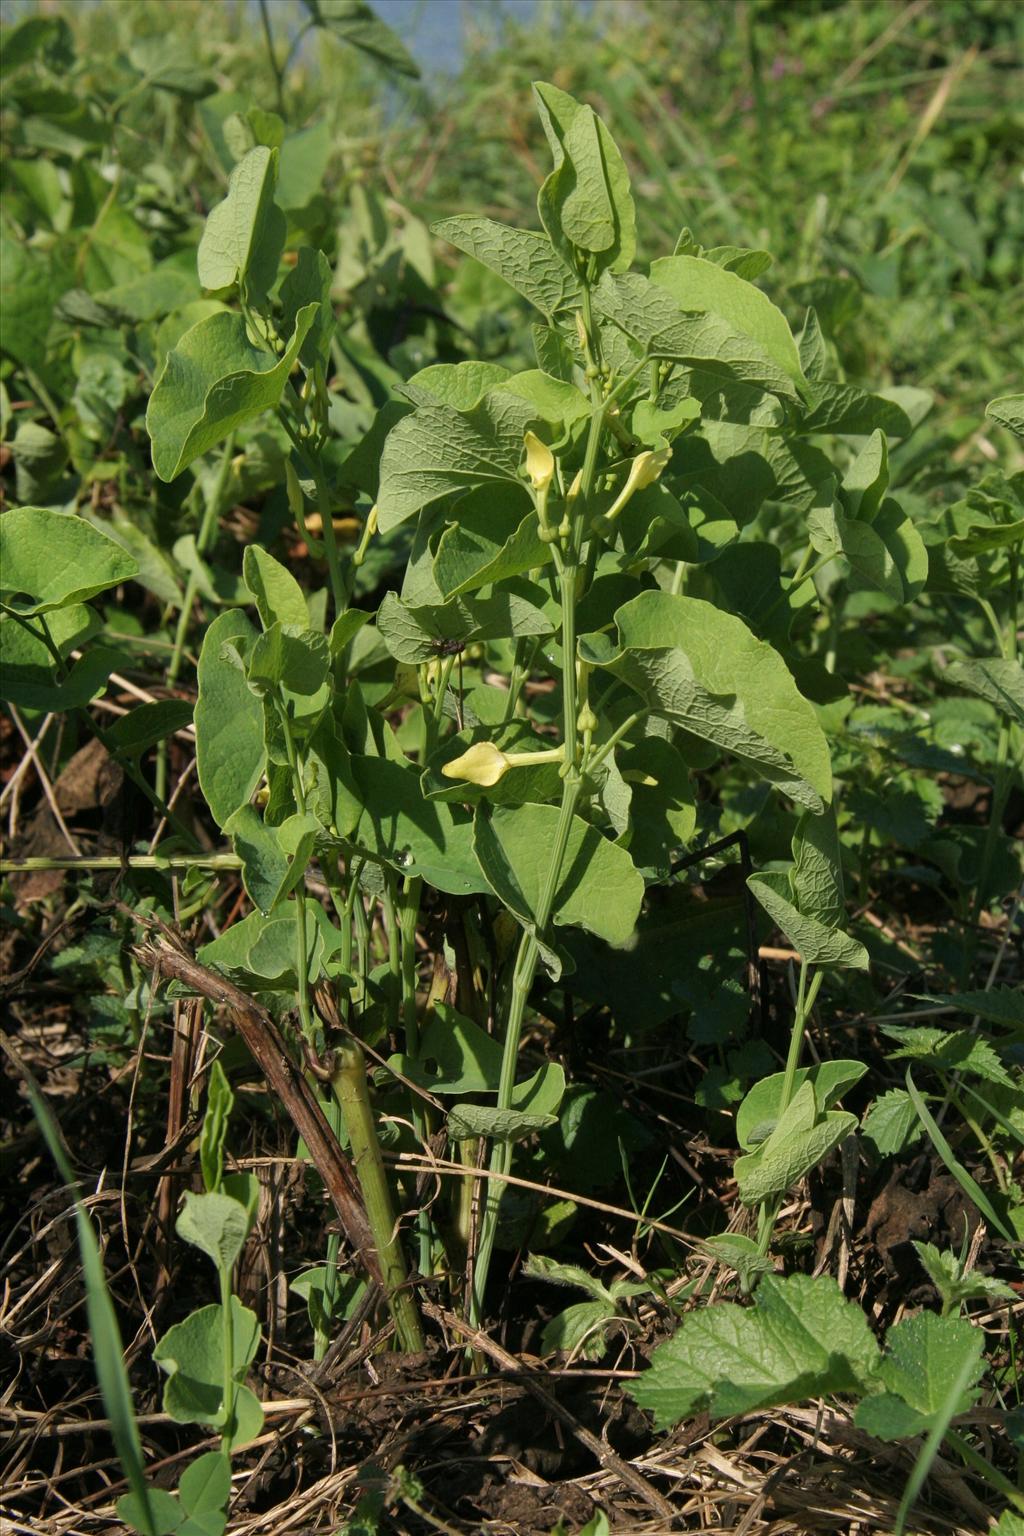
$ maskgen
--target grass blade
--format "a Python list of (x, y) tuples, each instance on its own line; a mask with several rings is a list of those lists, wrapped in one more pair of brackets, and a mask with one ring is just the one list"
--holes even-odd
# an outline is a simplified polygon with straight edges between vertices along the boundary
[(958, 1375), (951, 1383), (945, 1399), (932, 1427), (919, 1452), (909, 1478), (893, 1530), (893, 1536), (903, 1536), (906, 1520), (915, 1503), (937, 1455), (943, 1439), (955, 1414), (963, 1393), (971, 1382), (976, 1367), (974, 1359), (964, 1362)]
[(907, 1091), (924, 1128), (943, 1163), (988, 1221), (1008, 1243), (1017, 1245), (1019, 1240), (1016, 1235), (999, 1215), (989, 1198), (957, 1158), (912, 1080), (909, 1067), (906, 1074)]
[(97, 1239), (66, 1154), (59, 1126), (32, 1075), (3, 1036), (3, 1049), (25, 1080), (32, 1107), (53, 1160), (74, 1201), (78, 1241), (86, 1289), (86, 1304), (97, 1379), (120, 1464), (148, 1527), (143, 1536), (156, 1536), (158, 1526), (152, 1511), (131, 1391), (124, 1365), (121, 1336), (107, 1284)]

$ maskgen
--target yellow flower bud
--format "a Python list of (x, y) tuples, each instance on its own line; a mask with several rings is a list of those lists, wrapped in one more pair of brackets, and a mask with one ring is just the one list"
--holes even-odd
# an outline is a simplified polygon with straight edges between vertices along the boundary
[(531, 431), (524, 433), (524, 443), (526, 450), (526, 465), (533, 489), (539, 493), (546, 493), (554, 476), (555, 460), (550, 448)]
[(491, 742), (478, 742), (459, 757), (443, 765), (441, 772), (444, 777), (476, 784), (482, 787), (493, 787), (509, 769), (562, 761), (564, 754), (562, 747), (519, 753), (504, 753)]
[(510, 765), (506, 756), (490, 742), (480, 742), (473, 745), (462, 755), (443, 765), (442, 776), (455, 780), (461, 780), (489, 788), (499, 781)]

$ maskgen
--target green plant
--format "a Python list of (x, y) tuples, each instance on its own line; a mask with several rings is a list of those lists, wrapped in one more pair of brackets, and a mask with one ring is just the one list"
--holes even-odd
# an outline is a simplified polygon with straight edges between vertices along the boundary
[[(1022, 1140), (1016, 995), (993, 984), (1011, 958), (1010, 921), (981, 989), (978, 955), (1022, 871), (1009, 822), (1020, 771), (1019, 474), (950, 472), (924, 390), (854, 385), (839, 340), (846, 279), (814, 281), (802, 246), (799, 287), (777, 285), (767, 251), (695, 238), (675, 198), (667, 254), (638, 269), (637, 236), (652, 212), (602, 118), (554, 85), (535, 88), (553, 168), (539, 191), (540, 232), (470, 212), (435, 227), (465, 259), (440, 285), (425, 225), (374, 187), (362, 145), (331, 158), (322, 123), (290, 131), (284, 118), (309, 88), (298, 53), (282, 65), (270, 24), (259, 45), (280, 112), (241, 92), (214, 91), (199, 62), (158, 84), (144, 56), (89, 100), (87, 124), (111, 107), (101, 152), (86, 137), (50, 179), (31, 133), (13, 135), (18, 280), (49, 297), (6, 330), (2, 429), (23, 504), (0, 517), (3, 693), (15, 725), (56, 770), (91, 732), (156, 811), (151, 837), (115, 854), (13, 859), (4, 870), (114, 871), (151, 923), (193, 923), (198, 958), (164, 974), (218, 1006), (206, 1023), (239, 1071), (263, 1073), (262, 1030), (345, 1172), (358, 1221), (305, 1237), (298, 1278), (316, 1361), (384, 1296), (399, 1349), (418, 1355), (439, 1294), (476, 1333), (494, 1313), (507, 1253), (527, 1248), (526, 1276), (578, 1287), (588, 1298), (548, 1322), (541, 1347), (599, 1359), (616, 1327), (639, 1335), (653, 1303), (684, 1319), (635, 1392), (663, 1420), (701, 1408), (726, 1416), (818, 1394), (855, 1395), (869, 1433), (928, 1436), (917, 1478), (982, 1379), (981, 1334), (955, 1312), (974, 1295), (1008, 1300), (1004, 1283), (919, 1244), (945, 1316), (895, 1324), (880, 1345), (830, 1282), (771, 1272), (800, 1259), (783, 1205), (808, 1177), (813, 1200), (842, 1173), (930, 1147), (1006, 1243), (1021, 1232), (1013, 1163)], [(177, 1496), (150, 1489), (168, 1530), (224, 1518), (232, 1455), (256, 1432), (260, 1407), (244, 1378), (260, 1341), (259, 1321), (232, 1296), (232, 1273), (253, 1218), (254, 1183), (222, 1172), (231, 1089), (213, 1066), (199, 1147), (205, 1192), (187, 1194), (177, 1230), (216, 1264), (220, 1301), (170, 1326), (157, 1347), (167, 1414), (220, 1431), (223, 1447), (186, 1472)], [(672, 1116), (641, 1118), (648, 1053), (676, 1103), (734, 1157), (735, 1232), (698, 1196), (689, 1243), (735, 1275), (752, 1305), (705, 1306), (698, 1279), (673, 1287), (682, 1234), (647, 1215), (657, 1189), (674, 1211), (698, 1186), (671, 1167)], [(121, 928), (58, 953), (51, 970), (108, 994), (109, 1050), (123, 1050), (161, 1009), (145, 975), (161, 950), (125, 953)], [(170, 94), (166, 145), (201, 145), (201, 210), (176, 200), (173, 228), (138, 218), (143, 171), (132, 159), (134, 111), (152, 87)], [(587, 1205), (632, 1224), (629, 1271), (597, 1279), (577, 1260)], [(50, 25), (14, 47), (16, 92), (51, 82), (71, 33)], [(350, 1523), (374, 1528), (388, 1500), (434, 1521), (420, 1474), (402, 1469), (361, 1503)], [(321, 2), (308, 17), (376, 50), (365, 6)], [(911, 888), (950, 917), (899, 942), (889, 926)], [(949, 783), (960, 776), (992, 797), (970, 825), (951, 825)], [(789, 993), (765, 985), (760, 941), (791, 965)], [(991, 404), (992, 433), (1019, 431), (1018, 397)], [(978, 1475), (1008, 1491), (965, 1434), (952, 1441)], [(121, 1513), (142, 1531), (154, 1523), (136, 1488)], [(924, 1019), (893, 998), (908, 984), (926, 988)], [(933, 1027), (934, 1012), (966, 1009), (971, 1028)], [(732, 1346), (764, 1367), (749, 1380), (730, 1363)], [(224, 1029), (253, 1003), (239, 1043)], [(719, 186), (706, 229), (730, 208)]]

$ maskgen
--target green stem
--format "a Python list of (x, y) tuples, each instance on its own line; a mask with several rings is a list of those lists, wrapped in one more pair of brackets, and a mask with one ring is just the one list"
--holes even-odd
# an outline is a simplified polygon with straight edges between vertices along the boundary
[(260, 12), (269, 61), (274, 80), (275, 88), (276, 109), (279, 116), (284, 117), (285, 113), (283, 90), (283, 73), (277, 60), (267, 6), (267, 0), (260, 0)]
[[(304, 1039), (311, 1041), (315, 1034), (310, 1002), (309, 979), (309, 955), (305, 882), (304, 874), (294, 893), (293, 902), (295, 908), (297, 997), (300, 1026)], [(291, 730), (291, 722), (286, 708), (281, 700), (276, 699), (277, 711), (281, 723), (288, 766), (291, 774), (294, 796), (298, 813), (305, 814), (306, 806), (302, 767)]]
[[(784, 1116), (792, 1101), (796, 1075), (802, 1051), (805, 1023), (816, 999), (824, 974), (819, 971), (809, 983), (810, 969), (808, 962), (801, 960), (795, 1012), (785, 1067), (776, 1123)], [(761, 1205), (759, 1216), (759, 1253), (766, 1257), (770, 1246), (776, 1220), (782, 1204), (783, 1196), (777, 1196)]]
[[(417, 1059), (420, 1049), (416, 991), (416, 962), (415, 939), (423, 881), (421, 877), (406, 876), (403, 885), (398, 926), (401, 952), (402, 1014), (406, 1052), (412, 1058)], [(429, 1276), (433, 1269), (433, 1235), (430, 1214), (426, 1208), (417, 1212), (418, 1267), (421, 1275)], [(424, 1149), (428, 1149), (432, 1130), (426, 1105), (418, 1095), (412, 1094), (410, 1105), (411, 1117), (416, 1134)]]
[[(327, 1330), (333, 1324), (335, 1307), (337, 1303), (338, 1259), (340, 1248), (340, 1233), (332, 1232), (329, 1236), (326, 1250), (323, 1301), (324, 1328), (316, 1327), (314, 1331), (314, 1361), (323, 1360), (329, 1346), (330, 1336)], [(325, 1107), (326, 1118), (337, 1141), (341, 1144), (344, 1127), (344, 1112), (332, 1080), (332, 1095)]]
[[(561, 607), (563, 722), (563, 791), (557, 827), (545, 880), (531, 929), (523, 931), (514, 968), (504, 1035), (497, 1101), (498, 1110), (510, 1108), (515, 1084), (522, 1027), (540, 953), (540, 943), (548, 929), (575, 814), (581, 794), (580, 743), (577, 729), (576, 606), (579, 595), (580, 555), (592, 496), (605, 414), (617, 393), (624, 390), (644, 365), (641, 361), (603, 403), (597, 403), (597, 383), (592, 393), (596, 403), (590, 419), (579, 494), (564, 551), (556, 542), (551, 548), (558, 579)], [(491, 1150), (490, 1171), (497, 1176), (487, 1180), (469, 1305), (470, 1319), (477, 1327), (482, 1317), (489, 1269), (494, 1246), (503, 1181), (512, 1166), (512, 1144), (496, 1142)], [(588, 356), (599, 356), (588, 285), (583, 283), (583, 315)], [(585, 591), (590, 567), (589, 558), (582, 585)]]
[(608, 739), (594, 750), (587, 759), (586, 764), (588, 770), (595, 768), (609, 755), (634, 726), (643, 720), (650, 711), (646, 707), (630, 715), (613, 733)]
[(223, 1354), (222, 1377), (222, 1409), (224, 1420), (221, 1429), (222, 1447), (226, 1454), (230, 1453), (235, 1432), (235, 1406), (236, 1396), (234, 1375), (232, 1297), (231, 1276), (230, 1267), (220, 1267), (219, 1273), (222, 1326), (222, 1348)]
[[(497, 1104), (498, 1110), (511, 1108), (518, 1063), (518, 1053), (525, 1012), (540, 953), (539, 942), (532, 931), (523, 931), (513, 973), (509, 1008), (505, 1031)], [(503, 1180), (510, 1172), (513, 1149), (510, 1142), (496, 1142), (492, 1148), (490, 1170), (494, 1177), (488, 1179), (480, 1225), (479, 1242), (474, 1266), (472, 1295), (470, 1299), (470, 1322), (478, 1327), (482, 1318), (488, 1274), (495, 1240)], [(542, 933), (547, 925), (581, 787), (579, 778), (566, 781), (545, 891), (536, 915), (536, 933)]]
[[(179, 674), (199, 579), (199, 565), (208, 548), (217, 527), (222, 503), (234, 452), (235, 434), (231, 433), (225, 442), (215, 481), (207, 498), (196, 539), (197, 562), (194, 568), (189, 572), (175, 631), (172, 654), (167, 668), (167, 683), (172, 688)], [(155, 773), (155, 791), (163, 798), (166, 794), (168, 751), (166, 741), (162, 741), (158, 748)]]
[(381, 1154), (373, 1112), (369, 1100), (363, 1051), (355, 1038), (347, 1037), (338, 1052), (339, 1066), (334, 1078), (334, 1088), (343, 1112), (351, 1147), (353, 1164), (361, 1187), (389, 1306), (400, 1345), (405, 1352), (420, 1353), (425, 1348), (418, 1308), (408, 1285), (408, 1274), (396, 1231), (395, 1214)]
[(213, 871), (235, 872), (242, 867), (242, 860), (233, 853), (218, 854), (192, 854), (109, 856), (91, 856), (59, 858), (33, 857), (20, 860), (0, 859), (0, 875), (46, 871), (68, 871), (137, 869), (154, 870), (184, 870), (195, 868)]
[(348, 596), (340, 565), (340, 558), (334, 529), (330, 494), (321, 454), (308, 437), (301, 433), (306, 421), (306, 406), (290, 383), (285, 386), (284, 399), (294, 420), (284, 412), (280, 412), (280, 419), (306, 471), (307, 477), (313, 480), (316, 492), (317, 506), (321, 519), (321, 535), (328, 566), (329, 577), (336, 617), (340, 616), (348, 607)]
[[(575, 634), (576, 575), (575, 565), (556, 554), (562, 601), (563, 684), (563, 721), (565, 760), (562, 802), (548, 869), (531, 930), (523, 931), (515, 964), (505, 1030), (497, 1100), (498, 1110), (510, 1109), (518, 1064), (518, 1053), (525, 1012), (540, 953), (540, 940), (548, 928), (582, 784), (577, 761)], [(490, 1170), (496, 1176), (487, 1181), (470, 1302), (470, 1319), (476, 1327), (482, 1319), (487, 1280), (495, 1240), (503, 1179), (511, 1171), (512, 1143), (496, 1142), (491, 1151)]]
[(401, 1019), (401, 945), (391, 869), (385, 869), (383, 895), (382, 900), (387, 941), (388, 964), (391, 981), (389, 1000), (389, 1022), (392, 1035), (396, 1033)]

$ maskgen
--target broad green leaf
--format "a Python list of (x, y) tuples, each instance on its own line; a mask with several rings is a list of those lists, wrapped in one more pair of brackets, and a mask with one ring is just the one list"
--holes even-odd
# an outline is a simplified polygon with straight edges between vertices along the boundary
[[(222, 1309), (216, 1304), (199, 1309), (169, 1329), (155, 1346), (152, 1358), (167, 1375), (163, 1396), (163, 1408), (175, 1422), (219, 1426), (223, 1421), (223, 1342)], [(257, 1397), (241, 1382), (258, 1349), (261, 1331), (256, 1315), (231, 1296), (233, 1378), (236, 1383), (235, 1409), (236, 1429), (231, 1444), (237, 1447), (256, 1437), (263, 1424), (263, 1412)]]
[(876, 514), (872, 526), (873, 530), (883, 541), (899, 573), (903, 588), (903, 602), (910, 602), (918, 595), (927, 581), (929, 569), (928, 552), (923, 540), (915, 525), (895, 500), (887, 497)]
[(264, 630), (268, 630), (276, 622), (305, 629), (309, 624), (309, 613), (305, 597), (298, 583), (289, 571), (260, 546), (254, 544), (246, 547), (243, 558), (243, 579), (256, 604)]
[[(561, 1351), (571, 1354), (578, 1360), (598, 1360), (605, 1354), (607, 1347), (606, 1335), (608, 1325), (614, 1322), (617, 1316), (615, 1304), (610, 1298), (573, 1303), (547, 1322), (541, 1334), (541, 1352), (546, 1355)], [(608, 1532), (609, 1528), (605, 1523), (603, 1529)]]
[(556, 1115), (564, 1098), (566, 1086), (564, 1069), (558, 1064), (549, 1062), (540, 1067), (531, 1077), (516, 1084), (512, 1090), (511, 1107), (538, 1114)]
[(739, 757), (801, 805), (818, 813), (832, 798), (830, 750), (812, 707), (800, 694), (783, 659), (740, 620), (699, 599), (649, 591), (619, 608), (615, 616), (620, 641), (617, 648), (606, 635), (582, 635), (578, 648), (582, 659), (607, 669), (630, 684), (654, 710), (695, 735)]
[[(771, 1135), (777, 1124), (785, 1073), (780, 1072), (761, 1079), (748, 1092), (739, 1107), (736, 1118), (737, 1141), (744, 1150), (752, 1151)], [(820, 1110), (827, 1110), (841, 1098), (846, 1089), (861, 1080), (868, 1068), (864, 1063), (850, 1060), (825, 1061), (817, 1066), (797, 1069), (793, 1085), (794, 1093), (807, 1081), (813, 1085), (816, 1104)]]
[[(295, 212), (305, 209), (320, 193), (335, 145), (335, 137), (331, 124), (325, 116), (301, 130), (287, 134), (280, 145), (276, 200), (282, 209)], [(317, 267), (326, 264), (321, 252), (314, 252), (313, 259)]]
[(116, 1503), (118, 1518), (127, 1525), (144, 1536), (170, 1536), (180, 1530), (185, 1514), (177, 1496), (165, 1490), (150, 1487), (147, 1492), (147, 1505), (143, 1503), (137, 1494), (129, 1493), (121, 1496)]
[(526, 599), (505, 590), (487, 598), (454, 599), (442, 606), (414, 607), (404, 604), (394, 592), (386, 593), (377, 615), (377, 627), (391, 653), (398, 661), (416, 665), (428, 662), (469, 642), (551, 634), (553, 625), (545, 614)]
[(197, 252), (198, 278), (205, 289), (218, 292), (239, 285), (252, 305), (261, 308), (275, 279), (286, 235), (286, 219), (273, 200), (277, 174), (278, 152), (259, 144), (249, 151), (231, 173), (226, 197), (210, 211)]
[(1015, 1029), (1024, 1029), (1024, 994), (1010, 987), (996, 988), (989, 990), (975, 990), (952, 994), (934, 994), (920, 999), (934, 1005), (957, 1008), (962, 1011), (979, 1017), (986, 1021)]
[(801, 913), (811, 916), (828, 928), (836, 928), (845, 921), (845, 911), (840, 844), (834, 809), (830, 808), (818, 817), (804, 812), (799, 821), (792, 842), (793, 863), (790, 880), (796, 906)]
[(281, 690), (314, 701), (314, 705), (321, 706), (323, 701), (317, 697), (323, 689), (330, 671), (330, 652), (327, 637), (307, 627), (308, 614), (301, 624), (273, 623), (267, 631), (255, 639), (247, 658), (246, 677), (249, 688), (262, 696), (274, 690)]
[(701, 1251), (737, 1272), (745, 1286), (751, 1289), (759, 1276), (773, 1272), (774, 1267), (773, 1260), (761, 1253), (757, 1243), (752, 1239), (741, 1234), (727, 1232), (706, 1240), (700, 1245)]
[(210, 1073), (206, 1107), (200, 1138), (200, 1162), (204, 1186), (208, 1193), (220, 1189), (223, 1179), (224, 1150), (229, 1119), (234, 1103), (234, 1095), (219, 1059), (215, 1059)]
[(208, 316), (187, 330), (168, 353), (149, 402), (146, 419), (156, 473), (163, 481), (171, 481), (195, 459), (212, 448), (236, 428), (277, 405), (303, 343), (317, 317), (318, 306), (310, 303), (298, 312), (290, 341), (281, 357), (250, 343), (243, 316), (225, 310)]
[(802, 369), (810, 385), (808, 396), (809, 400), (814, 400), (814, 386), (827, 383), (829, 365), (827, 345), (815, 309), (811, 306), (807, 311), (804, 324), (798, 340), (798, 350)]
[(491, 388), (506, 381), (510, 377), (509, 370), (500, 364), (471, 360), (454, 363), (437, 363), (418, 371), (402, 387), (402, 392), (415, 404), (436, 402), (448, 405), (459, 411), (469, 411), (478, 406)]
[(10, 74), (32, 59), (41, 54), (55, 64), (59, 61), (65, 67), (73, 61), (74, 50), (69, 27), (64, 17), (57, 15), (28, 15), (15, 24), (6, 24), (3, 35), (3, 48), (0, 52), (0, 77)]
[(176, 1231), (183, 1240), (198, 1248), (210, 1258), (219, 1270), (227, 1271), (231, 1269), (244, 1247), (250, 1224), (248, 1211), (240, 1202), (224, 1194), (214, 1191), (199, 1194), (189, 1191), (185, 1195), (183, 1208), (176, 1222)]
[(901, 1048), (889, 1054), (891, 1060), (906, 1059), (921, 1061), (942, 1072), (963, 1072), (1009, 1088), (1016, 1085), (990, 1042), (969, 1028), (950, 1033), (942, 1029), (883, 1025), (883, 1032), (901, 1043)]
[(35, 507), (14, 507), (0, 518), (0, 603), (25, 617), (42, 614), (84, 601), (137, 575), (139, 563), (118, 544), (82, 518)]
[(136, 758), (154, 745), (164, 740), (192, 722), (193, 706), (188, 700), (166, 699), (136, 706), (107, 729), (106, 736), (121, 753)]
[(1024, 725), (1024, 670), (1018, 662), (998, 657), (976, 660), (953, 662), (945, 670), (943, 676), (953, 683), (984, 699), (1019, 725)]
[(864, 946), (838, 929), (825, 926), (814, 917), (800, 912), (791, 900), (791, 888), (786, 873), (767, 870), (749, 877), (746, 885), (805, 962), (830, 967), (850, 967), (867, 970), (869, 966), (869, 955)]
[(556, 167), (540, 189), (538, 204), (541, 220), (551, 241), (571, 269), (576, 270), (591, 257), (599, 270), (625, 271), (631, 266), (636, 250), (636, 219), (627, 170), (611, 133), (591, 109), (552, 85), (535, 81), (534, 94)]
[(492, 406), (493, 394), (471, 412), (464, 413), (444, 404), (421, 406), (394, 426), (385, 441), (380, 468), (380, 482), (377, 501), (380, 531), (385, 534), (438, 499), (484, 485), (520, 484), (519, 470), (523, 455), (523, 428), (530, 416), (525, 406), (505, 417)]
[(351, 768), (362, 799), (362, 812), (350, 839), (359, 848), (411, 876), (420, 875), (437, 888), (460, 896), (487, 891), (488, 887), (473, 849), (472, 819), (460, 807), (423, 799), (417, 769), (381, 758), (352, 756)]
[(882, 539), (870, 524), (845, 517), (833, 503), (814, 507), (808, 517), (808, 539), (817, 553), (823, 555), (843, 555), (856, 577), (869, 586), (900, 602), (904, 595), (903, 583), (892, 556)]
[(226, 1511), (231, 1493), (230, 1459), (223, 1452), (210, 1451), (192, 1461), (182, 1474), (178, 1490), (182, 1505), (189, 1515), (199, 1516), (209, 1513)]
[(312, 780), (307, 796), (307, 809), (317, 817), (322, 827), (333, 836), (347, 838), (355, 828), (361, 811), (360, 795), (351, 769), (350, 754), (338, 726), (326, 710), (305, 747), (306, 769)]
[(942, 1251), (932, 1244), (913, 1240), (913, 1246), (924, 1269), (939, 1295), (944, 1313), (954, 1308), (958, 1311), (964, 1302), (977, 1299), (1015, 1301), (1017, 1297), (1013, 1287), (995, 1278), (973, 1270), (966, 1270), (961, 1257), (950, 1251)]
[(471, 1092), (497, 1092), (503, 1052), (500, 1043), (475, 1023), (447, 1004), (438, 1003), (423, 1028), (416, 1057), (397, 1055), (390, 1058), (388, 1065), (418, 1086), (436, 1093), (459, 1094)]
[(442, 220), (432, 226), (433, 233), (487, 266), (538, 309), (551, 323), (560, 313), (580, 307), (580, 289), (578, 280), (559, 258), (546, 235), (517, 229), (482, 216), (466, 215)]
[(437, 543), (432, 569), (434, 578), (441, 592), (447, 597), (470, 592), (490, 583), (498, 583), (546, 565), (552, 559), (551, 546), (540, 541), (538, 520), (524, 484), (509, 484), (501, 486), (488, 486), (479, 491), (471, 491), (457, 502), (457, 519), (446, 528)]
[(1024, 438), (1024, 393), (1000, 397), (990, 402), (986, 408), (986, 415), (1011, 432), (1019, 438)]
[(534, 416), (540, 420), (556, 426), (563, 431), (590, 417), (592, 408), (587, 398), (574, 383), (556, 378), (540, 369), (533, 369), (511, 375), (496, 387), (501, 394), (510, 395), (525, 402), (530, 407)]
[(803, 433), (830, 433), (854, 435), (867, 435), (879, 430), (893, 438), (907, 438), (913, 429), (910, 419), (897, 402), (878, 395), (867, 393), (853, 385), (821, 380), (809, 386), (806, 409), (798, 429)]
[(447, 1116), (446, 1127), (449, 1139), (456, 1141), (482, 1137), (501, 1142), (513, 1142), (525, 1139), (539, 1131), (557, 1123), (556, 1115), (466, 1103), (453, 1107)]
[(744, 279), (711, 261), (692, 256), (678, 255), (656, 260), (651, 267), (651, 280), (669, 292), (683, 311), (716, 314), (733, 329), (749, 337), (802, 389), (806, 386), (797, 346), (784, 315), (762, 292)]
[(198, 697), (195, 709), (197, 771), (201, 790), (217, 825), (223, 828), (234, 811), (247, 804), (264, 771), (266, 760), (262, 707), (236, 665), (221, 656), (224, 645), (251, 644), (257, 635), (247, 616), (235, 609), (218, 615), (205, 634), (198, 664)]
[(185, 96), (200, 97), (216, 89), (213, 80), (197, 64), (190, 47), (190, 40), (157, 34), (134, 41), (128, 51), (128, 57), (133, 67), (142, 78), (140, 84)]
[[(0, 236), (0, 350), (18, 362), (32, 364), (45, 353), (48, 333), (53, 322), (55, 304), (69, 282), (57, 267), (53, 257), (29, 245), (24, 239), (14, 240), (5, 233)], [(543, 240), (552, 260), (558, 262), (547, 241)]]
[(530, 1253), (523, 1264), (522, 1273), (525, 1278), (542, 1280), (553, 1284), (581, 1289), (595, 1300), (611, 1301), (611, 1294), (602, 1281), (592, 1276), (578, 1265), (560, 1262), (545, 1254)]
[(889, 484), (888, 449), (885, 434), (880, 430), (875, 430), (847, 470), (841, 485), (841, 498), (848, 516), (870, 523), (881, 505)]
[(618, 766), (630, 790), (628, 833), (624, 840), (633, 861), (640, 868), (666, 870), (674, 853), (688, 846), (695, 830), (697, 813), (694, 788), (688, 767), (681, 755), (669, 742), (655, 736), (647, 736), (619, 754)]
[[(198, 951), (201, 962), (225, 974), (251, 991), (282, 991), (294, 994), (298, 984), (296, 969), (296, 926), (293, 914), (288, 912), (268, 917), (254, 911)], [(336, 959), (340, 944), (340, 934), (319, 903), (310, 903), (307, 909), (307, 953), (309, 975), (314, 981), (325, 969), (332, 975), (337, 973)]]
[(605, 274), (594, 288), (594, 301), (599, 313), (634, 340), (646, 356), (667, 359), (698, 370), (715, 386), (729, 388), (740, 382), (787, 398), (798, 399), (798, 392), (790, 374), (752, 338), (715, 313), (685, 314), (670, 292), (637, 272), (616, 276)]
[(819, 1112), (813, 1083), (805, 1079), (767, 1139), (751, 1152), (738, 1158), (733, 1166), (741, 1201), (747, 1205), (757, 1204), (784, 1193), (803, 1177), (846, 1137), (856, 1125), (856, 1117), (846, 1112), (832, 1111)]
[(903, 1319), (887, 1332), (883, 1356), (876, 1369), (876, 1380), (885, 1390), (866, 1398), (858, 1405), (855, 1421), (858, 1427), (886, 1441), (927, 1433), (945, 1409), (950, 1383), (965, 1372), (966, 1388), (953, 1413), (966, 1412), (976, 1399), (978, 1392), (971, 1390), (985, 1371), (984, 1331), (962, 1317), (941, 1317), (925, 1311)]
[(282, 845), (282, 828), (270, 827), (252, 805), (246, 804), (237, 809), (225, 822), (223, 829), (242, 861), (242, 871), (246, 892), (260, 912), (270, 913), (301, 878), (320, 824), (311, 817), (299, 817), (306, 835), (303, 840), (305, 861), (292, 879), (293, 862)]
[(892, 1089), (875, 1100), (865, 1117), (862, 1126), (862, 1133), (865, 1139), (871, 1142), (880, 1157), (896, 1156), (923, 1136), (923, 1128), (909, 1094), (903, 1089)]
[[(643, 898), (644, 882), (626, 851), (609, 841), (579, 817), (574, 818), (552, 909), (552, 923), (583, 928), (617, 947), (626, 943), (632, 934)], [(557, 807), (527, 804), (512, 808), (479, 809), (475, 818), (475, 846), (480, 865), (494, 893), (525, 923), (533, 926), (547, 876), (559, 815)]]
[(331, 301), (333, 274), (330, 264), (322, 252), (303, 245), (299, 250), (297, 261), (281, 284), (280, 293), (284, 329), (287, 334), (294, 330), (299, 315), (310, 303), (316, 306), (314, 321), (300, 347), (300, 360), (306, 368), (313, 368), (316, 363), (326, 364), (335, 328), (335, 319)]
[(342, 41), (356, 48), (384, 66), (412, 79), (419, 79), (419, 67), (397, 34), (384, 23), (365, 0), (303, 0), (315, 26), (325, 28)]
[(31, 643), (34, 637), (19, 633), (16, 621), (9, 619), (0, 624), (0, 637), (3, 643), (3, 665), (0, 669), (0, 696), (18, 707), (54, 713), (75, 710), (88, 704), (104, 692), (111, 673), (124, 663), (123, 653), (100, 645), (90, 648), (71, 667), (63, 681), (57, 683), (52, 665), (35, 655), (25, 664), (20, 659), (28, 648), (19, 643), (22, 635)]
[(706, 1306), (685, 1318), (672, 1338), (655, 1350), (650, 1369), (625, 1388), (640, 1405), (652, 1411), (659, 1428), (669, 1428), (688, 1415), (707, 1409), (714, 1420), (829, 1394), (865, 1392), (878, 1363), (879, 1351), (861, 1307), (845, 1299), (832, 1278), (795, 1275), (784, 1279), (767, 1275), (759, 1285), (753, 1309), (730, 1303)]

